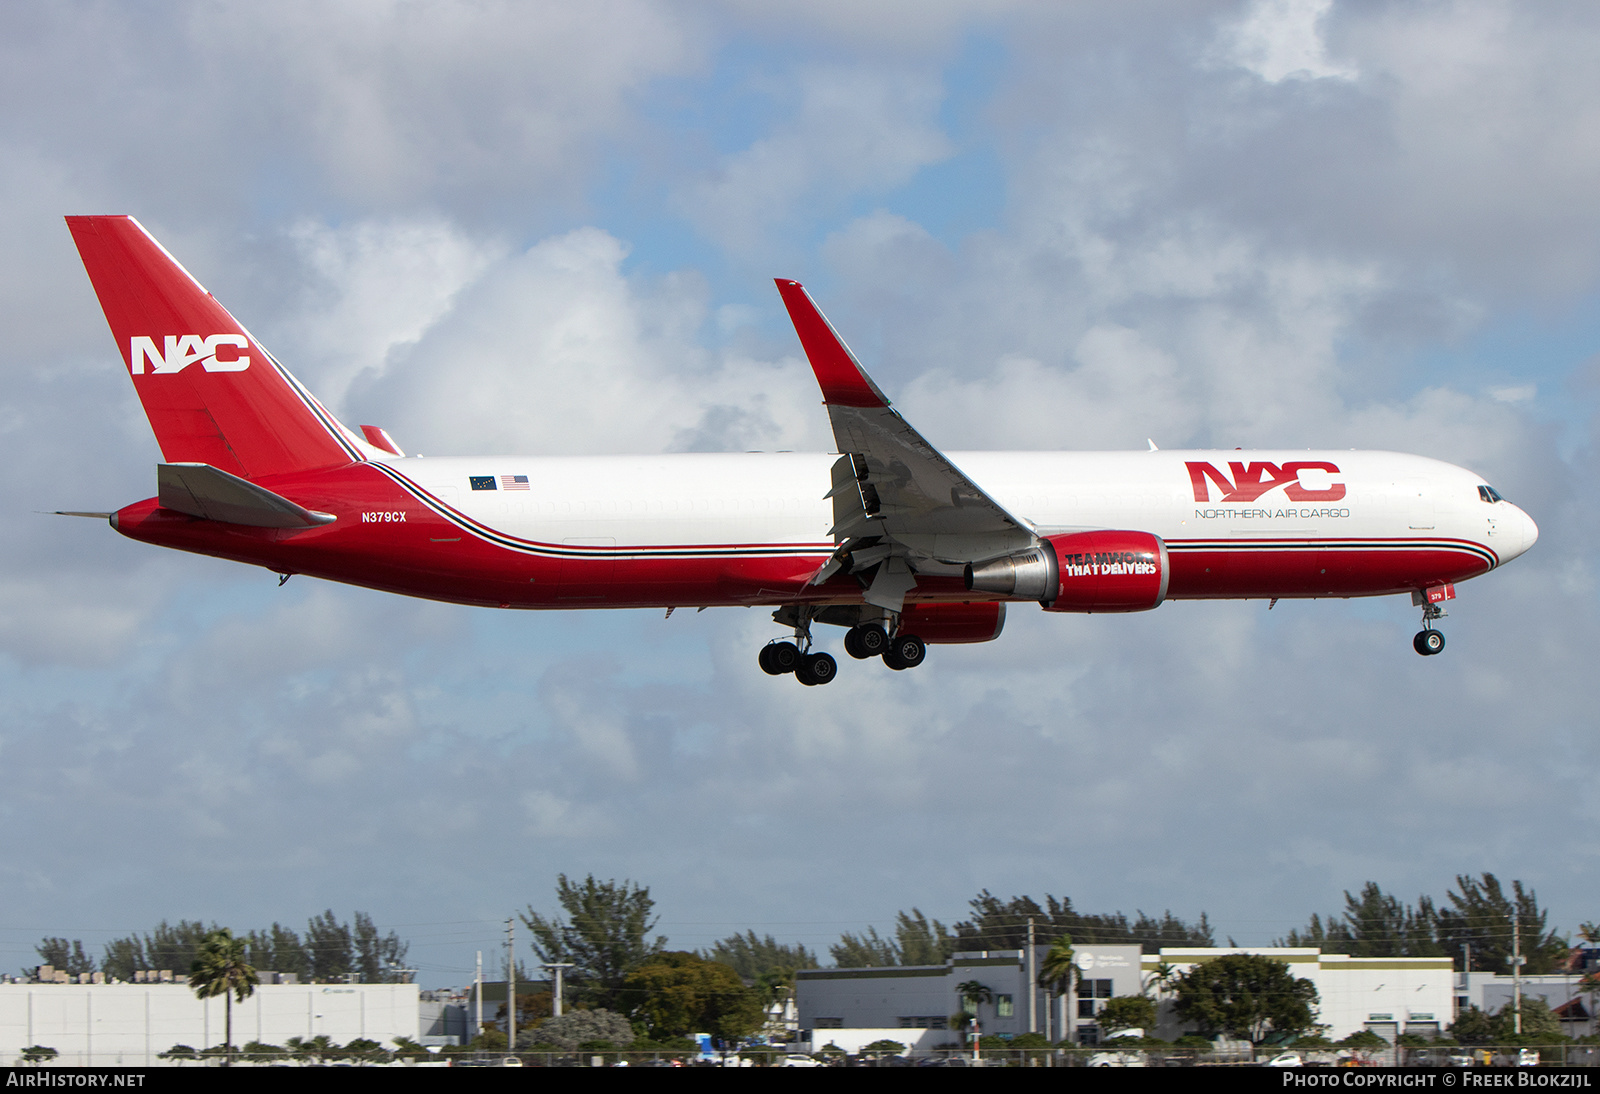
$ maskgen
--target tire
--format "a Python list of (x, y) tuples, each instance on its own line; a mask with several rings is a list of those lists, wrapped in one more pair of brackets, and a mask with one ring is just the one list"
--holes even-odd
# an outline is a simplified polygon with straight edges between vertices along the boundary
[(1413, 641), (1414, 649), (1423, 656), (1435, 655), (1442, 651), (1445, 646), (1445, 636), (1437, 630), (1426, 629), (1417, 633)]
[(797, 671), (797, 677), (802, 678), (802, 682), (814, 685), (824, 685), (832, 681), (837, 676), (837, 663), (831, 655), (824, 653), (817, 653), (806, 657), (801, 669)]
[(882, 655), (888, 645), (888, 637), (883, 628), (876, 624), (863, 624), (851, 629), (846, 636), (846, 650), (856, 659), (865, 659)]
[(864, 659), (870, 656), (862, 650), (859, 641), (857, 629), (853, 628), (847, 631), (844, 640), (844, 647), (847, 654), (857, 660)]
[(771, 675), (780, 675), (795, 671), (800, 666), (801, 658), (798, 648), (791, 642), (775, 642), (763, 647), (758, 660), (764, 671)]
[(926, 655), (926, 644), (916, 635), (897, 635), (889, 644), (882, 655), (885, 662), (891, 669), (902, 670), (916, 667), (922, 663)]

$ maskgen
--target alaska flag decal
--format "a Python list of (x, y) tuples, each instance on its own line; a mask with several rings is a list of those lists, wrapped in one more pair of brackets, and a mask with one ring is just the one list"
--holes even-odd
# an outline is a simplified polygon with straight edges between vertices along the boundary
[(470, 487), (474, 491), (493, 490), (497, 489), (495, 477), (491, 475), (484, 476), (469, 476)]

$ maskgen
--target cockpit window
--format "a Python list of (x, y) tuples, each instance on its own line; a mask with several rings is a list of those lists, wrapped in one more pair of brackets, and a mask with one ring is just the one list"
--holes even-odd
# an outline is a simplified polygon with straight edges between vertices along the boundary
[(1493, 503), (1503, 501), (1503, 497), (1492, 487), (1487, 485), (1478, 485), (1478, 492), (1481, 500), (1487, 503)]

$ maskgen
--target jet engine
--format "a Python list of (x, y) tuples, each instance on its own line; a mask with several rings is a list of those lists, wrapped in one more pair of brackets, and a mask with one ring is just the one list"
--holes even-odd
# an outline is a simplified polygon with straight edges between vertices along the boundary
[(1159, 537), (1149, 533), (1116, 529), (1047, 536), (1040, 546), (1005, 557), (966, 566), (964, 574), (966, 586), (971, 590), (1038, 600), (1046, 610), (1091, 613), (1143, 611), (1155, 608), (1165, 599), (1170, 574), (1167, 547)]

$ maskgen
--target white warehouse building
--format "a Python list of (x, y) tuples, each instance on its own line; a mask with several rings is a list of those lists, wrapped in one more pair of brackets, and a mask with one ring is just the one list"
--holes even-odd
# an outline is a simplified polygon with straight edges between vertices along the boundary
[[(1164, 948), (1158, 953), (1142, 957), (1147, 977), (1153, 977), (1162, 962), (1180, 973), (1227, 954), (1248, 954), (1268, 957), (1284, 962), (1295, 976), (1312, 982), (1317, 988), (1316, 1020), (1334, 1040), (1368, 1029), (1392, 1042), (1397, 1034), (1408, 1033), (1437, 1038), (1454, 1021), (1455, 975), (1450, 957), (1356, 957), (1322, 952), (1315, 948)], [(1178, 1024), (1169, 1004), (1163, 1006), (1160, 1037), (1176, 1037)]]
[[(1054, 998), (1031, 984), (1025, 950), (958, 952), (942, 965), (804, 970), (797, 974), (799, 1025), (817, 1047), (831, 1041), (846, 1049), (881, 1037), (910, 1044), (914, 1051), (926, 1051), (960, 1041), (951, 1019), (964, 1008), (958, 985), (975, 979), (989, 990), (993, 998), (976, 1008), (983, 1035), (1005, 1039), (1032, 1030), (1053, 1039), (1095, 1044), (1105, 1034), (1096, 1019), (1110, 997), (1148, 994), (1160, 1001), (1158, 1027), (1149, 1033), (1172, 1040), (1184, 1032), (1169, 994), (1160, 989), (1163, 966), (1177, 975), (1228, 954), (1253, 954), (1284, 962), (1295, 976), (1311, 981), (1317, 987), (1316, 1021), (1333, 1040), (1366, 1029), (1392, 1041), (1400, 1032), (1438, 1037), (1454, 1019), (1455, 977), (1450, 958), (1359, 958), (1307, 948), (1167, 948), (1145, 955), (1138, 946), (1080, 945), (1074, 949), (1078, 976), (1070, 994)], [(1034, 970), (1043, 962), (1047, 947), (1036, 947)]]
[[(199, 999), (185, 983), (81, 984), (21, 983), (0, 985), (0, 1066), (14, 1064), (27, 1046), (43, 1045), (59, 1052), (57, 1063), (99, 1066), (141, 1066), (159, 1063), (158, 1055), (181, 1043), (198, 1050), (223, 1045), (226, 1018), (224, 998)], [(416, 984), (262, 984), (245, 1001), (232, 1003), (233, 1044), (238, 1047), (252, 1041), (282, 1046), (291, 1037), (310, 1039), (324, 1034), (339, 1045), (363, 1037), (392, 1048), (394, 1037), (417, 1038), (419, 1031), (419, 990)]]

